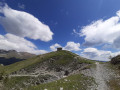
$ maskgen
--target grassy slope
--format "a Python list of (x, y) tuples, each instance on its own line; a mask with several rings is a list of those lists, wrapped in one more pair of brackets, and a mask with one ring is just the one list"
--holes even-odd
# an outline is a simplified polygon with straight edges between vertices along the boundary
[[(44, 61), (54, 57), (57, 59), (61, 59), (59, 60), (58, 60), (53, 64), (58, 65), (65, 65), (71, 62), (76, 55), (77, 57), (77, 55), (71, 52), (67, 51), (61, 51), (57, 52), (51, 52), (43, 55), (39, 55), (27, 60), (22, 61), (6, 66), (0, 67), (0, 69), (1, 67), (0, 72), (6, 72), (4, 73), (8, 74), (15, 71), (19, 70), (23, 68), (29, 67), (38, 63), (42, 63), (42, 61)], [(78, 59), (80, 63), (93, 63), (93, 61), (82, 59), (84, 58), (80, 58)]]
[[(117, 72), (117, 73), (120, 77), (120, 55), (118, 55), (116, 56), (111, 58), (111, 62), (110, 60), (109, 65), (110, 69), (115, 70), (113, 71)], [(114, 77), (114, 78), (110, 80), (108, 84), (110, 85), (111, 90), (120, 90), (120, 78), (118, 77)]]
[[(118, 77), (114, 77), (110, 79), (108, 83), (108, 85), (109, 85), (111, 90), (120, 90), (120, 78)], [(107, 62), (109, 63), (106, 63), (109, 69), (110, 69), (115, 72), (115, 74), (119, 75), (120, 77), (120, 72), (118, 66), (119, 68), (120, 64), (114, 65), (115, 64), (111, 64), (111, 62)]]
[[(91, 89), (89, 87), (93, 86), (95, 83), (94, 78), (85, 76), (81, 74), (75, 74), (77, 75), (72, 75), (62, 79), (48, 83), (42, 84), (35, 86), (31, 86), (27, 87), (29, 86), (26, 87), (24, 84), (24, 82), (26, 82), (30, 81), (31, 77), (26, 77), (28, 76), (24, 77), (13, 77), (9, 79), (5, 80), (4, 79), (5, 87), (4, 85), (3, 90), (11, 90), (14, 86), (15, 90), (19, 90), (21, 87), (25, 89), (22, 90), (45, 90), (43, 89), (52, 90), (60, 90), (61, 87), (65, 89), (62, 90), (85, 90), (89, 89), (87, 90)], [(38, 78), (33, 78), (36, 79)]]
[[(46, 78), (50, 76), (48, 75), (41, 75), (38, 77), (34, 77), (26, 76), (17, 77), (5, 78), (3, 84), (4, 82), (4, 87), (2, 89), (5, 90), (12, 90), (10, 89), (14, 88), (14, 90), (20, 90), (20, 88), (25, 88), (31, 85), (36, 85), (34, 84), (38, 79), (39, 78), (41, 80), (45, 79)], [(30, 85), (31, 79), (33, 80), (31, 84)], [(1, 89), (0, 89), (0, 90), (1, 90)]]
[(43, 89), (52, 90), (60, 90), (60, 88), (63, 88), (63, 90), (87, 90), (88, 88), (89, 87), (93, 85), (94, 83), (95, 85), (94, 79), (90, 77), (85, 76), (81, 74), (75, 74), (77, 75), (72, 75), (62, 79), (52, 82), (45, 84), (41, 84), (37, 86), (32, 86), (24, 90), (45, 90)]
[(4, 81), (4, 87), (1, 89), (6, 90), (12, 90), (10, 89), (15, 88), (15, 90), (19, 90), (22, 86), (22, 88), (26, 86), (22, 83), (25, 82), (31, 78), (29, 77), (25, 76), (27, 77), (18, 77), (6, 78)]
[[(7, 74), (8, 74), (15, 71), (20, 70), (20, 69), (30, 67), (42, 62), (50, 59), (51, 58), (55, 58), (60, 60), (57, 60), (50, 66), (61, 65), (63, 66), (66, 65), (74, 60), (74, 56), (75, 57), (79, 56), (71, 52), (67, 51), (60, 51), (58, 52), (51, 52), (43, 55), (39, 55), (30, 59), (23, 61), (19, 62), (6, 66), (1, 66), (0, 68), (1, 72), (3, 72)], [(77, 74), (77, 75), (73, 75), (57, 81), (46, 84), (41, 84), (38, 86), (28, 87), (30, 88), (26, 90), (44, 90), (42, 89), (47, 88), (49, 90), (59, 90), (61, 86), (62, 88), (63, 86), (64, 90), (73, 90), (74, 86), (77, 88), (81, 89), (82, 90), (86, 90), (87, 86), (93, 85), (90, 83), (93, 82), (93, 78), (84, 76), (85, 75)], [(14, 77), (10, 78), (7, 78), (7, 80), (4, 80), (6, 89), (3, 90), (7, 90), (8, 87), (8, 90), (13, 87), (15, 86), (19, 88), (20, 87), (26, 88), (25, 87), (27, 86), (24, 86), (23, 82), (24, 82), (30, 79), (32, 77)], [(95, 62), (93, 61), (87, 60), (81, 57), (80, 57), (76, 59), (80, 62), (78, 63), (86, 63), (90, 64)], [(69, 81), (65, 81), (66, 78)]]

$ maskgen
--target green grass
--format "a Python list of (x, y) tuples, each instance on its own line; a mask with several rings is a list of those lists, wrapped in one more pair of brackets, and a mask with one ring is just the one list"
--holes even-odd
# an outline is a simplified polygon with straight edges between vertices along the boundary
[(113, 79), (109, 80), (108, 85), (109, 85), (111, 90), (120, 90), (120, 84), (119, 86), (120, 80), (120, 78), (116, 78), (118, 79)]
[[(52, 52), (45, 54), (36, 56), (30, 59), (22, 61), (6, 66), (0, 66), (0, 72), (4, 72), (5, 76), (6, 75), (21, 69), (23, 68), (27, 68), (31, 70), (31, 68), (35, 66), (40, 65), (44, 62), (46, 61), (49, 62), (50, 59), (54, 59), (54, 62), (50, 63), (48, 63), (48, 66), (50, 68), (64, 67), (68, 65), (69, 67), (69, 63), (73, 63), (74, 60), (77, 60), (71, 65), (74, 65), (70, 67), (74, 68), (75, 68), (75, 67), (78, 63), (80, 64), (84, 63), (93, 65), (94, 61), (88, 60), (84, 58), (80, 57), (78, 57), (79, 56), (71, 52), (67, 51), (62, 50), (64, 51), (62, 51)], [(80, 88), (77, 90), (81, 89), (79, 90), (86, 90), (87, 86), (91, 86), (93, 84), (90, 82), (94, 82), (93, 78), (84, 76), (85, 75), (78, 74), (77, 75), (73, 75), (60, 80), (49, 83), (43, 84), (38, 85), (40, 86), (33, 86), (32, 88), (32, 86), (28, 88), (25, 89), (30, 90), (44, 90), (46, 88), (49, 90), (59, 90), (61, 86), (62, 88), (63, 86), (64, 90), (73, 90), (77, 88)], [(14, 90), (19, 90), (20, 86), (21, 87), (25, 88), (25, 84), (24, 86), (23, 82), (29, 81), (31, 77), (11, 77), (13, 78), (8, 78), (4, 79), (4, 86), (5, 84), (4, 88), (6, 88), (3, 90), (9, 90), (13, 87), (19, 87)], [(85, 68), (90, 68), (90, 66), (89, 66)], [(39, 78), (33, 78), (36, 80)], [(67, 79), (67, 81), (64, 80)], [(76, 56), (77, 58), (75, 59)]]
[(10, 89), (15, 88), (15, 90), (19, 90), (21, 87), (25, 87), (25, 85), (23, 83), (30, 79), (30, 77), (14, 77), (10, 78), (6, 78), (4, 81), (4, 86), (3, 90), (12, 90)]
[[(22, 69), (23, 68), (27, 68), (32, 66), (43, 62), (50, 59), (51, 58), (52, 58), (56, 59), (54, 63), (52, 63), (53, 67), (55, 65), (63, 65), (64, 66), (68, 64), (73, 61), (74, 57), (77, 56), (77, 55), (71, 52), (67, 51), (66, 51), (62, 50), (64, 51), (51, 52), (43, 55), (39, 55), (27, 60), (22, 61), (6, 66), (4, 66), (0, 67), (0, 72), (3, 72), (4, 70), (5, 74), (9, 74), (18, 70)], [(85, 63), (90, 64), (95, 63), (93, 61), (84, 59), (85, 58), (77, 58), (78, 62), (81, 63)]]
[[(120, 90), (120, 78), (118, 77), (119, 78), (115, 77), (113, 78), (111, 78), (107, 84), (109, 85), (111, 90)], [(119, 68), (118, 68), (120, 65), (119, 64), (115, 65), (114, 65), (109, 62), (108, 64), (107, 62), (108, 69), (109, 67), (112, 71), (113, 69), (115, 73), (120, 75)]]
[(82, 74), (75, 74), (77, 75), (72, 75), (62, 79), (48, 83), (40, 84), (36, 86), (27, 85), (29, 86), (27, 86), (23, 83), (27, 83), (30, 82), (31, 77), (34, 81), (33, 80), (33, 84), (38, 78), (40, 79), (41, 77), (41, 81), (43, 77), (49, 77), (47, 76), (43, 76), (37, 77), (36, 78), (34, 77), (23, 76), (25, 77), (21, 76), (23, 77), (14, 77), (8, 78), (4, 80), (4, 85), (3, 90), (12, 90), (10, 89), (15, 88), (15, 90), (20, 90), (20, 88), (23, 88), (23, 90), (45, 90), (43, 89), (52, 90), (60, 90), (61, 87), (65, 88), (62, 90), (85, 90), (89, 88), (87, 87), (93, 86), (95, 83), (94, 79), (91, 77), (85, 76)]
[[(120, 78), (118, 77), (114, 77), (117, 75), (113, 75), (115, 76), (111, 78), (110, 79), (107, 83), (110, 89), (111, 90), (120, 90)], [(114, 73), (120, 75), (119, 68), (118, 70), (119, 64), (116, 65), (112, 64), (110, 63), (112, 62), (108, 62), (106, 63), (105, 63), (108, 68), (108, 69), (112, 70), (112, 73), (114, 70)]]
[(94, 79), (92, 77), (88, 77), (81, 74), (76, 74), (78, 75), (72, 75), (67, 77), (60, 80), (59, 80), (52, 82), (44, 84), (41, 84), (37, 86), (32, 86), (28, 88), (24, 89), (27, 90), (45, 90), (43, 89), (52, 90), (60, 90), (61, 86), (63, 89), (64, 90), (84, 90), (88, 89), (88, 87), (93, 85), (94, 83), (95, 85)]
[(19, 77), (21, 76), (16, 77), (18, 76), (14, 77), (9, 78), (11, 77), (9, 77), (4, 79), (3, 82), (4, 87), (3, 90), (12, 90), (10, 89), (15, 88), (15, 90), (20, 90), (20, 88), (25, 88), (31, 85), (35, 85), (35, 83), (38, 79), (41, 80), (51, 77), (50, 75), (41, 75), (37, 77), (23, 76)]

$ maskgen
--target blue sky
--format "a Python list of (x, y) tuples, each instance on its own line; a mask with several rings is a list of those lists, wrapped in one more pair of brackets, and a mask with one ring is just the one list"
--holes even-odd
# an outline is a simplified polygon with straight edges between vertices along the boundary
[[(0, 49), (14, 49), (18, 51), (26, 51), (31, 53), (40, 54), (56, 50), (54, 49), (61, 46), (65, 49), (76, 53), (84, 57), (97, 60), (108, 60), (109, 55), (114, 56), (120, 53), (119, 50), (120, 46), (119, 48), (120, 43), (118, 43), (120, 39), (119, 40), (120, 34), (119, 36), (120, 31), (119, 27), (120, 5), (119, 6), (120, 0), (33, 0), (0, 0), (0, 32), (1, 38), (0, 45), (1, 45)], [(34, 17), (32, 19), (28, 20), (26, 16), (29, 18), (30, 14)], [(19, 41), (23, 42), (23, 46), (22, 43), (20, 46)], [(17, 38), (18, 41), (14, 40), (14, 39), (11, 38)], [(33, 26), (36, 30), (34, 32)], [(21, 23), (25, 22), (24, 25)], [(25, 16), (22, 15), (25, 14)], [(16, 11), (11, 11), (14, 10)]]

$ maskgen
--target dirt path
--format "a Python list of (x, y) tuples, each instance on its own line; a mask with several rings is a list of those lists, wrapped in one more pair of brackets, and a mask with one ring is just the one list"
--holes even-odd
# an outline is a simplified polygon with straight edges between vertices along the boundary
[[(109, 90), (109, 88), (106, 82), (106, 79), (109, 79), (107, 78), (106, 77), (106, 73), (109, 74), (105, 71), (107, 70), (106, 67), (104, 67), (101, 63), (100, 65), (97, 61), (96, 63), (96, 67), (95, 76), (94, 75), (95, 80), (98, 85), (96, 89), (99, 90)], [(108, 76), (108, 75), (107, 74), (107, 76)]]
[(9, 75), (9, 77), (28, 77), (26, 76), (31, 77), (38, 77), (38, 75), (19, 75), (15, 74), (17, 75)]
[(14, 77), (37, 77), (41, 75), (49, 75), (54, 76), (59, 79), (60, 79), (60, 77), (56, 75), (52, 72), (50, 73), (49, 71), (48, 73), (42, 74), (33, 75), (35, 74), (34, 72), (32, 76), (31, 74), (17, 74), (9, 75), (9, 78)]
[[(91, 87), (92, 88), (88, 90), (111, 90), (111, 88), (111, 86), (107, 83), (110, 83), (110, 80), (113, 79), (114, 79), (120, 75), (116, 74), (117, 73), (113, 70), (109, 68), (107, 64), (101, 64), (98, 62), (96, 62), (96, 66), (93, 68), (87, 70), (83, 70), (81, 73), (87, 76), (89, 76), (93, 77), (96, 83), (96, 85), (94, 85)], [(112, 90), (116, 90), (117, 89), (112, 89)]]

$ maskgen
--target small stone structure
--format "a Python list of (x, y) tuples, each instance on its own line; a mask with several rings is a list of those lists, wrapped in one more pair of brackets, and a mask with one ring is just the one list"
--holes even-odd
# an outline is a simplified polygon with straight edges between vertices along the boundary
[(58, 50), (56, 51), (61, 51), (63, 49), (60, 47), (56, 49)]

